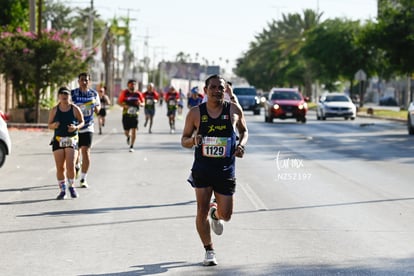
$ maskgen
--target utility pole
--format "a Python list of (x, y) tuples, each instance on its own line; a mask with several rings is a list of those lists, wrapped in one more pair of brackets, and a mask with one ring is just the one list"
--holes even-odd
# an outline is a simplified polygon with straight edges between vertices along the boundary
[(411, 100), (412, 100), (411, 91), (411, 74), (407, 74), (407, 78), (406, 95), (404, 104), (404, 108), (408, 108), (409, 105)]
[[(88, 21), (87, 32), (86, 48), (88, 52), (88, 54), (92, 55), (93, 53), (93, 40), (94, 20), (94, 5), (93, 0), (91, 0), (91, 4), (90, 8)], [(92, 81), (96, 78), (93, 73), (93, 67), (94, 61), (92, 58), (89, 62), (89, 67), (88, 69), (89, 73), (91, 76)]]
[[(39, 104), (40, 98), (40, 88), (38, 83), (36, 82), (34, 90), (35, 90), (36, 103), (35, 104), (35, 117), (34, 115), (35, 122), (39, 123), (40, 121), (40, 102)], [(38, 15), (37, 22), (37, 39), (40, 39), (42, 35), (42, 4), (43, 0), (38, 0), (37, 5), (38, 3), (37, 11)], [(35, 72), (36, 76), (40, 76), (41, 69), (38, 64), (36, 66)]]
[(38, 16), (37, 20), (38, 30), (37, 28), (38, 34), (38, 38), (40, 38), (42, 34), (42, 4), (43, 1), (42, 0), (38, 0)]
[(271, 6), (271, 8), (275, 8), (276, 10), (276, 20), (281, 21), (283, 16), (283, 12), (282, 14), (281, 10), (287, 7), (285, 6)]
[(131, 70), (131, 64), (133, 64), (133, 58), (134, 54), (131, 48), (131, 40), (132, 34), (130, 26), (130, 22), (136, 20), (136, 18), (130, 18), (130, 11), (134, 11), (139, 12), (139, 9), (134, 9), (128, 8), (126, 9), (122, 9), (127, 11), (127, 17), (121, 17), (125, 23), (125, 29), (126, 31), (124, 37), (124, 47), (125, 45), (124, 51), (122, 57), (123, 66), (122, 79), (129, 77), (133, 74)]
[(123, 8), (118, 8), (121, 10), (126, 10), (127, 12), (127, 17), (129, 20), (130, 16), (129, 15), (130, 11), (139, 12), (140, 10), (139, 9), (125, 8), (127, 9)]
[(93, 46), (93, 38), (94, 20), (94, 14), (93, 16), (94, 8), (93, 4), (94, 6), (93, 0), (91, 0), (91, 5), (89, 13), (88, 23), (87, 34), (86, 48), (89, 50), (92, 50)]
[(157, 71), (154, 69), (158, 68), (159, 70), (159, 83), (161, 83), (161, 67), (160, 62), (158, 67), (156, 64), (157, 50), (161, 50), (161, 60), (165, 59), (164, 58), (164, 49), (167, 47), (159, 46), (155, 46), (157, 47), (153, 47), (153, 68), (154, 72), (152, 76), (152, 81), (155, 85), (156, 79), (155, 72)]
[(159, 64), (159, 77), (158, 90), (161, 91), (163, 90), (163, 79), (164, 77), (165, 63), (163, 58), (162, 60)]
[(142, 81), (143, 85), (146, 85), (148, 81), (149, 63), (150, 60), (149, 55), (149, 45), (148, 40), (152, 37), (148, 35), (148, 31), (147, 29), (147, 34), (144, 36), (134, 36), (138, 38), (143, 38), (144, 42), (143, 51), (143, 59), (142, 59), (144, 70), (143, 68), (143, 72), (141, 72)]
[(110, 24), (106, 25), (105, 38), (103, 42), (103, 48), (102, 46), (104, 60), (105, 70), (105, 78), (104, 76), (105, 81), (104, 82), (107, 88), (107, 93), (111, 100), (111, 102), (113, 102), (114, 94), (114, 88), (115, 90), (114, 83), (114, 47), (115, 41), (112, 33), (110, 29)]
[(144, 57), (144, 65), (145, 69), (144, 69), (147, 74), (149, 70), (149, 45), (148, 40), (152, 37), (148, 35), (148, 31), (147, 29), (147, 33), (144, 37), (144, 47), (143, 51)]
[(36, 29), (36, 0), (29, 0), (29, 13), (30, 31), (31, 33), (35, 33)]

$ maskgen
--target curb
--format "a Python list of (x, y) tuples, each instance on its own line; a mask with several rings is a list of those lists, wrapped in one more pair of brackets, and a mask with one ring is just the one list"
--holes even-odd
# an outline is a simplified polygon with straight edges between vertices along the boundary
[(48, 129), (48, 124), (42, 123), (13, 123), (7, 122), (8, 129), (9, 128), (26, 129), (30, 128), (43, 129)]
[(401, 122), (405, 122), (408, 120), (404, 119), (394, 118), (388, 117), (384, 117), (372, 115), (366, 114), (357, 114), (357, 117), (366, 118), (379, 119), (392, 121)]

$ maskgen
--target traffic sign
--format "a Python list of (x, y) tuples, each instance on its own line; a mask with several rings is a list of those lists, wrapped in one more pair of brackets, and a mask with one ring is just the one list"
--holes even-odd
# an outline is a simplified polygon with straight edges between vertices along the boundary
[(359, 81), (365, 81), (367, 77), (365, 72), (361, 69), (357, 71), (354, 78)]

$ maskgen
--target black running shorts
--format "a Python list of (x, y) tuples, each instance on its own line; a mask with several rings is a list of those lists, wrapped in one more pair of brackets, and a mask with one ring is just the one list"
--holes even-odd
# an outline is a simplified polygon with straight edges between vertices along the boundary
[(192, 172), (192, 181), (191, 185), (195, 188), (201, 188), (212, 187), (214, 191), (220, 194), (232, 196), (235, 192), (236, 184), (236, 178), (218, 178), (212, 174), (203, 174), (196, 172)]
[(122, 122), (124, 130), (137, 129), (138, 127), (138, 116), (132, 116), (124, 115), (122, 118)]
[(79, 142), (78, 144), (79, 148), (85, 146), (89, 148), (90, 148), (92, 144), (93, 133), (91, 132), (87, 132), (83, 133), (78, 133), (79, 138)]

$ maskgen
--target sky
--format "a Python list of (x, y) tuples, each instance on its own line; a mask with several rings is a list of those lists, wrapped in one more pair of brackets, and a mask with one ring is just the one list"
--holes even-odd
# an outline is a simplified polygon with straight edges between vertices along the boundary
[[(95, 8), (103, 19), (111, 19), (115, 17), (127, 17), (131, 19), (130, 27), (132, 34), (133, 51), (140, 60), (146, 55), (156, 64), (161, 60), (174, 61), (179, 51), (192, 56), (192, 62), (204, 63), (203, 60), (208, 60), (209, 64), (219, 65), (228, 70), (235, 66), (236, 62), (249, 48), (250, 43), (255, 41), (255, 35), (260, 34), (272, 21), (281, 19), (283, 14), (298, 13), (302, 15), (305, 9), (312, 9), (323, 13), (322, 20), (330, 18), (343, 18), (364, 21), (370, 19), (375, 20), (377, 9), (377, 0), (219, 0), (211, 0), (205, 1), (187, 0), (92, 0)], [(85, 7), (90, 6), (91, 0), (82, 0), (80, 1), (65, 1), (67, 5)], [(148, 48), (144, 46), (147, 41)], [(195, 59), (198, 52), (198, 60)]]

